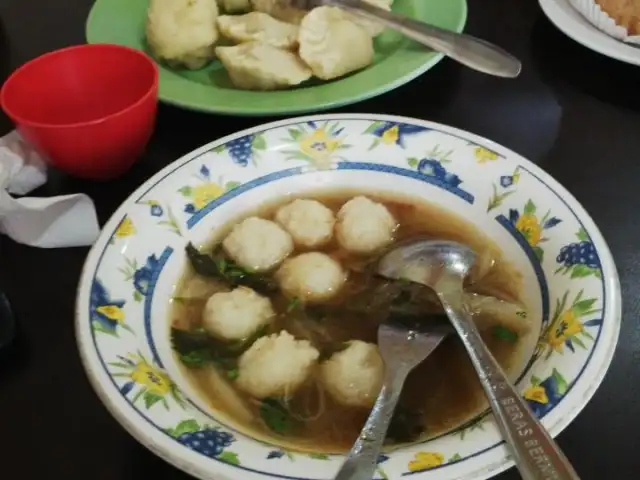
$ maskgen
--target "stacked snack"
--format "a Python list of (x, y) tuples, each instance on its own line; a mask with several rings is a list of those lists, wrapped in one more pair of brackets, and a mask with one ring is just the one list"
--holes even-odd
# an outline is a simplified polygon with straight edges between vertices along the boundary
[(629, 43), (640, 44), (640, 0), (569, 0), (573, 7), (577, 10), (592, 24), (600, 30), (614, 38)]
[[(147, 31), (147, 42), (153, 55), (170, 66), (199, 69), (215, 58), (221, 62), (235, 87), (244, 90), (277, 90), (296, 86), (314, 77), (326, 81), (339, 78), (372, 65), (374, 58), (374, 38), (385, 30), (382, 26), (334, 7), (322, 6), (307, 12), (293, 7), (282, 0), (196, 0), (151, 0), (148, 14)], [(393, 0), (365, 0), (383, 9), (390, 10)]]

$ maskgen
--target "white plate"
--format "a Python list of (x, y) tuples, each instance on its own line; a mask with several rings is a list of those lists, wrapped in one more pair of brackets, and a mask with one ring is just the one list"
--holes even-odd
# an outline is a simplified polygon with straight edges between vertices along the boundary
[(577, 42), (592, 50), (612, 58), (636, 65), (640, 65), (640, 48), (621, 42), (602, 32), (593, 26), (565, 0), (538, 0), (544, 13), (558, 29)]
[[(567, 426), (590, 400), (611, 363), (620, 328), (620, 289), (616, 269), (607, 245), (589, 215), (567, 191), (541, 169), (515, 153), (488, 140), (454, 128), (414, 119), (381, 115), (346, 114), (297, 118), (266, 124), (215, 141), (191, 153), (157, 173), (128, 198), (109, 221), (87, 258), (78, 290), (76, 320), (78, 344), (86, 371), (101, 399), (117, 420), (139, 441), (161, 457), (198, 478), (209, 480), (321, 480), (333, 477), (342, 462), (343, 456), (296, 453), (252, 440), (242, 433), (243, 429), (209, 407), (181, 375), (168, 338), (170, 303), (176, 281), (186, 263), (184, 250), (187, 243), (202, 244), (215, 229), (266, 200), (288, 193), (298, 194), (328, 187), (401, 193), (426, 198), (467, 219), (497, 242), (505, 255), (524, 276), (523, 293), (532, 318), (541, 318), (542, 326), (531, 361), (517, 386), (553, 436)], [(492, 417), (478, 418), (461, 430), (381, 456), (376, 480), (476, 480), (488, 478), (513, 465)]]

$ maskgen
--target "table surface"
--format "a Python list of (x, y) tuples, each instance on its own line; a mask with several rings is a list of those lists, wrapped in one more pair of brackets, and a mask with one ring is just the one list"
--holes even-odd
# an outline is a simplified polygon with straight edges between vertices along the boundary
[[(447, 60), (410, 84), (378, 98), (337, 110), (341, 112), (390, 113), (437, 121), (479, 134), (505, 145), (540, 165), (569, 189), (588, 210), (606, 237), (618, 266), (624, 298), (624, 316), (619, 346), (609, 373), (598, 392), (576, 421), (559, 436), (559, 443), (585, 480), (611, 477), (616, 480), (638, 478), (640, 458), (631, 445), (637, 441), (640, 424), (640, 330), (638, 326), (640, 274), (640, 94), (640, 69), (603, 57), (576, 44), (553, 27), (534, 0), (469, 0), (468, 32), (508, 48), (523, 61), (524, 69), (519, 79), (507, 81), (475, 73)], [(106, 411), (89, 385), (77, 354), (73, 328), (75, 290), (87, 248), (49, 250), (28, 248), (1, 237), (0, 242), (0, 284), (12, 302), (20, 327), (18, 341), (0, 357), (0, 401), (3, 468), (8, 479), (12, 473), (27, 479), (42, 477), (105, 480), (144, 478), (167, 479), (188, 478), (136, 443)], [(126, 177), (104, 185), (81, 181), (54, 173), (38, 195), (84, 192), (93, 197), (102, 223), (141, 182), (180, 156), (216, 138), (264, 122), (255, 118), (230, 118), (200, 114), (161, 105), (157, 129), (146, 154)], [(3, 0), (0, 4), (0, 79), (24, 62), (49, 50), (83, 42), (84, 23), (92, 0)], [(10, 131), (10, 122), (0, 114), (0, 135)], [(503, 480), (520, 478), (513, 469), (496, 478)]]

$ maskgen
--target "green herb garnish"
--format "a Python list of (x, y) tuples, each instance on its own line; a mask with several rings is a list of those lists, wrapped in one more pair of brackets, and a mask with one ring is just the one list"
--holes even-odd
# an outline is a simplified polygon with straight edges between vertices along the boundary
[(206, 298), (188, 297), (181, 297), (177, 296), (171, 298), (171, 301), (179, 305), (183, 305), (200, 304), (205, 303), (207, 299)]
[(204, 331), (188, 331), (176, 328), (171, 328), (171, 342), (174, 349), (183, 364), (189, 367), (196, 368), (204, 366), (213, 361), (213, 353), (211, 339)]
[(224, 257), (222, 253), (216, 252), (212, 255), (208, 255), (200, 252), (193, 244), (189, 243), (186, 247), (186, 253), (192, 267), (196, 273), (202, 276), (218, 279), (232, 286), (246, 286), (260, 293), (272, 293), (278, 290), (278, 286), (274, 280), (266, 276), (255, 273), (249, 272), (239, 266), (234, 262)]
[(294, 298), (290, 300), (287, 306), (287, 311), (290, 312), (291, 312), (297, 308), (301, 305), (301, 302), (299, 298), (298, 297), (294, 297)]
[(262, 419), (270, 430), (279, 434), (285, 434), (291, 432), (294, 426), (293, 421), (287, 409), (279, 399), (267, 398), (262, 401), (260, 408), (260, 414)]
[(492, 330), (493, 335), (497, 338), (508, 342), (513, 344), (517, 342), (518, 338), (518, 334), (512, 331), (505, 327), (501, 326), (495, 326)]
[(229, 357), (223, 357), (214, 357), (212, 361), (215, 366), (220, 370), (224, 371), (228, 378), (233, 379), (237, 378), (238, 374), (237, 362), (237, 358)]
[(197, 351), (192, 351), (186, 354), (178, 354), (181, 362), (186, 366), (192, 368), (200, 368), (212, 362), (212, 357), (210, 352), (206, 350), (195, 350)]
[[(233, 344), (229, 346), (221, 343), (211, 337), (203, 330), (188, 331), (175, 328), (171, 328), (171, 339), (173, 347), (181, 362), (186, 366), (190, 368), (200, 368), (210, 364), (225, 372), (230, 379), (236, 379), (238, 374), (237, 367), (237, 358), (247, 346), (247, 342), (243, 343), (241, 347)], [(237, 347), (235, 351), (230, 349), (231, 346)]]

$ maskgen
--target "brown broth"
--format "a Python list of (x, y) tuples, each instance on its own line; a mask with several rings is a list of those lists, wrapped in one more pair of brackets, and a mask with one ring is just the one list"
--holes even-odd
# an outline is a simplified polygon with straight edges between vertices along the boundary
[[(346, 452), (357, 437), (369, 411), (337, 404), (322, 392), (320, 384), (312, 380), (295, 394), (288, 405), (295, 418), (304, 418), (295, 434), (284, 436), (275, 434), (266, 427), (259, 414), (259, 402), (233, 387), (233, 382), (207, 368), (203, 370), (183, 368), (184, 374), (216, 413), (250, 436), (291, 449), (331, 453)], [(318, 200), (336, 212), (352, 196), (365, 194), (370, 198), (385, 204), (400, 224), (395, 241), (400, 241), (416, 236), (454, 240), (471, 246), (479, 255), (478, 267), (472, 274), (467, 290), (509, 301), (519, 301), (522, 282), (521, 274), (503, 259), (500, 249), (475, 227), (457, 216), (423, 200), (395, 195), (384, 195), (340, 190), (304, 196)], [(424, 431), (421, 440), (433, 437), (458, 427), (486, 409), (486, 401), (474, 370), (459, 340), (451, 336), (410, 375), (400, 402), (403, 407), (420, 413)], [(387, 311), (349, 312), (324, 316), (321, 322), (311, 321), (294, 310), (289, 312), (290, 301), (277, 293), (271, 299), (278, 316), (265, 334), (275, 333), (285, 329), (295, 337), (309, 339), (322, 353), (345, 341), (357, 339), (375, 344), (378, 324), (386, 319)], [(186, 302), (173, 302), (172, 326), (189, 329), (199, 326), (202, 307), (210, 294), (226, 289), (221, 285), (198, 277), (195, 273), (187, 271), (176, 289), (176, 297), (193, 299)], [(374, 259), (356, 258), (332, 243), (322, 250), (343, 263), (350, 271), (349, 279), (338, 297), (331, 300), (332, 305), (338, 306), (373, 287), (380, 280), (373, 280), (366, 268)], [(518, 338), (515, 344), (498, 338), (488, 330), (483, 332), (483, 338), (502, 366), (513, 375), (521, 368), (526, 347), (524, 337)], [(271, 219), (276, 208), (294, 199), (288, 197), (266, 205), (244, 216), (255, 215)], [(219, 232), (208, 248), (219, 242), (230, 227)]]

